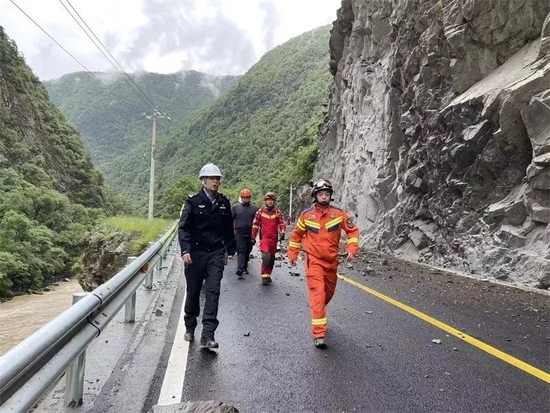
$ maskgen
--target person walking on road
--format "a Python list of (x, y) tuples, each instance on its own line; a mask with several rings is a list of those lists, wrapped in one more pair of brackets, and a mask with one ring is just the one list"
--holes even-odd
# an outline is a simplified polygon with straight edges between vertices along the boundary
[(347, 235), (347, 260), (352, 261), (357, 254), (359, 230), (347, 213), (338, 207), (331, 204), (333, 192), (333, 185), (327, 180), (319, 180), (313, 186), (311, 194), (314, 200), (314, 205), (306, 209), (300, 214), (288, 244), (288, 258), (291, 265), (295, 266), (301, 247), (305, 252), (305, 266), (311, 314), (312, 333), (315, 347), (320, 348), (326, 348), (325, 340), (327, 325), (326, 305), (331, 301), (335, 291), (337, 280), (338, 254), (341, 231), (345, 231)]
[(218, 344), (215, 340), (214, 334), (219, 322), (217, 318), (221, 282), (223, 275), (225, 260), (225, 253), (231, 260), (235, 252), (235, 239), (230, 200), (218, 191), (222, 175), (218, 167), (213, 164), (207, 164), (199, 171), (199, 178), (202, 183), (202, 189), (186, 199), (179, 223), (178, 236), (185, 269), (186, 287), (186, 300), (184, 306), (184, 320), (186, 328), (184, 339), (189, 342), (194, 341), (194, 332), (197, 325), (197, 318), (200, 313), (200, 295), (204, 283), (205, 293), (205, 301), (202, 321), (203, 327), (201, 336), (200, 345), (207, 348), (218, 348)]
[(265, 205), (256, 212), (251, 234), (253, 245), (258, 232), (260, 237), (260, 251), (262, 255), (261, 273), (262, 285), (267, 285), (272, 282), (271, 276), (275, 260), (275, 255), (277, 251), (277, 245), (279, 238), (279, 234), (283, 235), (286, 230), (286, 226), (283, 222), (281, 211), (275, 206), (276, 196), (274, 192), (268, 192), (264, 197)]
[(252, 240), (251, 235), (254, 218), (258, 208), (250, 202), (252, 194), (249, 189), (244, 188), (239, 194), (241, 202), (235, 205), (232, 210), (234, 221), (234, 226), (236, 234), (237, 267), (236, 275), (241, 278), (243, 274), (248, 274), (248, 267), (249, 257), (252, 250)]

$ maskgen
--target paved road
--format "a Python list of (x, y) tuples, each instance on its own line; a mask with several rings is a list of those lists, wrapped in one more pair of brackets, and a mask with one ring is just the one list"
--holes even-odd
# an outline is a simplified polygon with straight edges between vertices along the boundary
[[(245, 412), (425, 412), (429, 411), (460, 412), (549, 412), (550, 386), (542, 380), (382, 300), (347, 282), (340, 280), (335, 297), (329, 308), (328, 348), (323, 351), (313, 347), (309, 329), (309, 312), (304, 278), (290, 276), (287, 264), (280, 261), (271, 286), (261, 286), (259, 277), (249, 276), (240, 281), (234, 274), (234, 263), (228, 266), (224, 280), (220, 308), (220, 326), (217, 336), (221, 347), (216, 353), (200, 350), (194, 344), (190, 349), (182, 400), (220, 400)], [(370, 255), (371, 275), (363, 276), (365, 268), (359, 262), (354, 269), (342, 268), (344, 276), (392, 297), (546, 372), (550, 372), (549, 345), (549, 297), (450, 275)], [(253, 267), (257, 272), (259, 263), (255, 261)], [(432, 339), (441, 340), (441, 344), (432, 343)]]
[[(351, 269), (343, 266), (335, 297), (328, 307), (329, 327), (326, 350), (314, 349), (310, 332), (310, 320), (304, 276), (291, 276), (286, 262), (278, 261), (271, 286), (261, 286), (259, 276), (249, 275), (239, 280), (234, 274), (236, 263), (230, 261), (223, 279), (217, 339), (221, 345), (217, 352), (201, 350), (196, 343), (176, 349), (172, 359), (188, 359), (173, 401), (217, 400), (236, 407), (243, 412), (549, 412), (550, 386), (547, 382), (550, 369), (550, 296), (435, 271), (372, 254), (365, 254)], [(176, 258), (171, 272), (158, 282), (153, 302), (146, 304), (132, 332), (120, 333), (120, 323), (100, 339), (100, 355), (87, 370), (88, 391), (81, 412), (146, 412), (159, 400), (176, 334), (184, 290), (181, 261)], [(118, 363), (98, 369), (97, 364), (112, 356), (109, 339), (116, 340), (120, 355)], [(89, 369), (113, 374), (95, 379)], [(252, 273), (259, 274), (259, 261), (257, 257), (252, 262)], [(60, 411), (58, 390), (56, 407), (38, 411)], [(411, 315), (411, 307), (422, 313)]]

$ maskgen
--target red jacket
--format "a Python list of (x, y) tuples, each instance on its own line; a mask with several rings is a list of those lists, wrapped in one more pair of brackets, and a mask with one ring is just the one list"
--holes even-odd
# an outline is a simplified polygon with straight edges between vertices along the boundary
[(260, 251), (275, 254), (277, 245), (279, 232), (282, 232), (286, 231), (286, 227), (283, 222), (282, 213), (278, 208), (274, 207), (270, 209), (264, 206), (256, 212), (252, 228), (252, 239), (255, 239), (259, 231), (260, 234)]

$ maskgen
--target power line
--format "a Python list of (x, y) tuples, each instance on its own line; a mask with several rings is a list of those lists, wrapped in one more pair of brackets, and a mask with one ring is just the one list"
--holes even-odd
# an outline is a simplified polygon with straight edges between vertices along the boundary
[[(128, 79), (130, 81), (134, 84), (154, 107), (157, 107), (152, 100), (150, 100), (146, 93), (140, 88), (138, 84), (134, 82), (134, 81), (126, 72), (122, 66), (118, 62), (108, 49), (95, 34), (93, 31), (78, 12), (74, 7), (69, 0), (66, 1), (94, 37), (109, 55), (116, 64), (121, 69), (123, 73)], [(96, 46), (97, 48), (97, 43)]]
[[(154, 109), (157, 109), (157, 106), (124, 70), (120, 64), (116, 60), (95, 34), (89, 26), (68, 0), (66, 0), (67, 2), (74, 11), (78, 17), (97, 41), (109, 55), (111, 59), (104, 52), (79, 21), (61, 0), (59, 1), (68, 13), (84, 32), (90, 40), (109, 62), (127, 84), (133, 89), (136, 94)], [(116, 62), (116, 65), (112, 62)]]
[(86, 72), (90, 73), (97, 81), (105, 87), (107, 87), (96, 75), (85, 66), (68, 51), (58, 42), (44, 29), (33, 19), (20, 7), (12, 0), (9, 1), (16, 7), (30, 20), (41, 30), (58, 46), (74, 60), (83, 68), (84, 68)]

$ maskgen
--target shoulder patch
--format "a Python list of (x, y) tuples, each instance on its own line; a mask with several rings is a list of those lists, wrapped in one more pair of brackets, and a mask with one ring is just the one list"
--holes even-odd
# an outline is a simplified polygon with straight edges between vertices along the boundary
[(197, 192), (193, 193), (189, 194), (189, 196), (187, 197), (191, 198), (196, 196), (199, 195), (199, 192)]
[(348, 217), (347, 221), (346, 219), (346, 224), (348, 227), (349, 228), (353, 228), (354, 226), (354, 225), (353, 221), (351, 217)]

